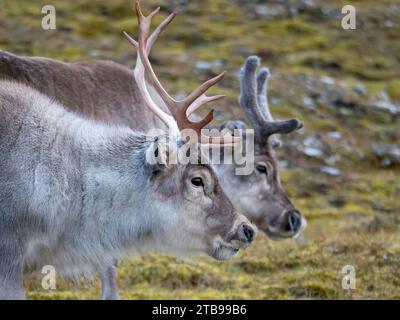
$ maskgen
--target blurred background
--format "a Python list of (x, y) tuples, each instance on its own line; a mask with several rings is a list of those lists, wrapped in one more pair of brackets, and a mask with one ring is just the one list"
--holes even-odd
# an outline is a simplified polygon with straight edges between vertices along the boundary
[[(275, 243), (260, 233), (255, 244), (230, 262), (217, 262), (205, 257), (193, 260), (183, 260), (165, 255), (150, 254), (126, 259), (119, 267), (119, 283), (122, 298), (191, 299), (325, 299), (400, 298), (400, 0), (329, 1), (319, 0), (141, 0), (145, 13), (161, 5), (161, 12), (156, 19), (157, 24), (174, 9), (179, 15), (161, 37), (152, 51), (152, 60), (157, 73), (169, 91), (178, 94), (188, 92), (210, 77), (224, 70), (228, 70), (228, 76), (212, 91), (228, 95), (216, 107), (217, 122), (235, 118), (246, 120), (237, 102), (239, 90), (238, 72), (246, 57), (255, 54), (261, 56), (263, 65), (269, 67), (273, 75), (269, 83), (269, 99), (272, 112), (276, 118), (296, 117), (304, 121), (306, 127), (300, 132), (282, 137), (285, 146), (279, 151), (282, 183), (295, 204), (306, 215), (309, 225), (300, 238)], [(137, 27), (132, 0), (44, 0), (0, 0), (0, 49), (17, 54), (43, 56), (68, 61), (95, 59), (110, 59), (130, 67), (134, 66), (135, 52), (122, 35), (122, 29), (136, 35)], [(40, 277), (33, 275), (27, 281), (28, 299), (91, 299), (99, 297), (100, 287), (97, 277), (91, 284), (84, 280), (79, 286), (59, 279), (56, 291), (41, 290)], [(54, 5), (57, 15), (57, 29), (46, 31), (41, 28), (41, 7), (47, 4)], [(356, 30), (343, 30), (341, 8), (348, 3), (356, 8)], [(356, 290), (342, 289), (342, 267), (352, 264), (356, 271)]]

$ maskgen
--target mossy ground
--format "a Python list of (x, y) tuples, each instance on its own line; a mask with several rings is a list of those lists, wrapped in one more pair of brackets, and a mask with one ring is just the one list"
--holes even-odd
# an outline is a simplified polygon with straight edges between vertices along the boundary
[[(384, 92), (393, 103), (400, 103), (400, 28), (399, 19), (400, 1), (350, 1), (357, 9), (357, 30), (343, 30), (340, 26), (340, 8), (349, 1), (321, 1), (291, 17), (283, 10), (274, 16), (263, 16), (254, 8), (265, 5), (265, 1), (217, 0), (187, 1), (171, 1), (143, 0), (145, 12), (157, 5), (163, 6), (160, 19), (173, 9), (179, 10), (179, 15), (154, 48), (152, 56), (157, 72), (170, 90), (179, 93), (188, 91), (213, 74), (226, 69), (229, 75), (214, 91), (225, 93), (227, 98), (220, 106), (217, 121), (235, 117), (244, 118), (237, 102), (238, 87), (237, 72), (247, 55), (258, 54), (276, 76), (271, 80), (270, 93), (278, 101), (272, 105), (275, 116), (281, 117), (296, 116), (305, 122), (305, 132), (293, 135), (298, 141), (316, 132), (329, 144), (331, 152), (343, 158), (336, 166), (342, 171), (339, 177), (329, 176), (315, 169), (324, 161), (302, 156), (295, 164), (282, 172), (282, 180), (294, 203), (307, 217), (309, 224), (303, 236), (298, 239), (274, 243), (260, 234), (254, 245), (229, 262), (220, 263), (204, 257), (186, 261), (163, 255), (134, 256), (121, 263), (119, 269), (119, 284), (123, 298), (255, 299), (321, 299), (400, 298), (400, 191), (398, 167), (380, 168), (379, 161), (371, 152), (371, 143), (399, 144), (399, 118), (370, 106), (368, 102)], [(52, 1), (57, 10), (57, 31), (42, 31), (40, 8), (49, 1), (27, 1), (2, 0), (0, 14), (0, 49), (24, 55), (40, 55), (68, 61), (106, 58), (128, 65), (134, 65), (134, 51), (122, 37), (121, 30), (136, 33), (136, 21), (130, 0), (82, 0), (78, 1), (56, 0)], [(349, 94), (350, 103), (336, 109), (325, 103), (317, 103), (315, 110), (306, 109), (302, 100), (307, 86), (296, 78), (300, 74), (316, 77), (330, 77), (347, 87), (362, 85), (367, 89), (366, 97)], [(99, 297), (99, 282), (75, 284), (59, 279), (56, 291), (42, 291), (39, 277), (33, 275), (27, 279), (28, 299), (91, 299)], [(357, 289), (349, 291), (342, 289), (342, 268), (351, 264), (356, 268)], [(342, 137), (338, 142), (325, 138), (328, 131), (338, 131)], [(211, 69), (195, 68), (197, 61), (216, 62)], [(290, 155), (284, 149), (280, 155), (282, 160)]]

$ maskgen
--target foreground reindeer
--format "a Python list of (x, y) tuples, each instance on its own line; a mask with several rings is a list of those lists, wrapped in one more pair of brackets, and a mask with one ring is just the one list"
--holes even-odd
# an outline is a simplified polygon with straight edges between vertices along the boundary
[[(92, 118), (115, 124), (124, 124), (130, 127), (146, 131), (154, 127), (164, 128), (165, 124), (152, 114), (143, 112), (140, 106), (143, 104), (143, 99), (131, 71), (123, 66), (107, 61), (92, 61), (69, 64), (50, 59), (21, 57), (0, 51), (0, 77), (17, 80), (32, 86), (42, 92), (63, 102), (68, 108)], [(236, 164), (216, 166), (216, 170), (219, 175), (223, 188), (227, 190), (232, 202), (257, 224), (260, 228), (273, 239), (286, 238), (296, 236), (305, 226), (305, 221), (301, 214), (296, 210), (288, 198), (280, 183), (277, 161), (274, 150), (278, 145), (275, 133), (288, 133), (302, 127), (298, 120), (280, 121), (273, 121), (268, 108), (266, 89), (268, 73), (264, 68), (256, 75), (256, 71), (259, 64), (259, 59), (251, 56), (245, 64), (241, 77), (241, 103), (255, 130), (255, 170), (250, 176), (235, 176)], [(112, 269), (102, 274), (103, 290), (103, 297), (116, 297), (114, 272)], [(172, 13), (156, 30), (150, 38), (147, 47), (148, 54), (157, 37), (174, 18), (176, 13)], [(151, 96), (164, 111), (169, 110), (156, 89), (149, 87)], [(239, 121), (230, 121), (221, 125), (221, 129), (245, 128), (244, 122)], [(157, 87), (157, 81), (152, 81), (153, 86)], [(135, 41), (130, 42), (136, 46)]]
[[(146, 131), (155, 127), (162, 128), (166, 126), (154, 114), (144, 112), (141, 108), (144, 102), (131, 69), (110, 61), (90, 61), (74, 63), (65, 63), (52, 59), (37, 57), (23, 57), (0, 51), (0, 78), (14, 80), (24, 83), (63, 103), (67, 108), (94, 119), (119, 125), (126, 125), (137, 130)], [(224, 188), (240, 195), (231, 198), (234, 205), (255, 221), (262, 230), (275, 238), (284, 238), (297, 235), (305, 223), (304, 219), (291, 203), (279, 182), (279, 172), (274, 149), (279, 146), (274, 136), (277, 133), (289, 133), (300, 128), (302, 123), (294, 119), (289, 121), (274, 121), (269, 112), (266, 91), (268, 72), (266, 68), (255, 74), (260, 60), (256, 57), (250, 57), (245, 64), (241, 77), (241, 104), (253, 126), (256, 134), (255, 145), (256, 151), (255, 172), (249, 176), (235, 176), (234, 165), (222, 166), (217, 170), (221, 173), (220, 178)], [(177, 14), (172, 13), (157, 29), (151, 37), (147, 49), (148, 53), (157, 37)], [(151, 96), (164, 111), (170, 112), (157, 92), (149, 86)], [(227, 121), (220, 128), (242, 128), (246, 126), (240, 121)]]
[[(206, 82), (185, 99), (172, 117), (159, 109), (151, 98), (144, 79), (145, 69), (140, 54), (135, 72), (135, 78), (145, 105), (169, 127), (169, 134), (154, 138), (134, 131), (126, 127), (105, 125), (79, 117), (48, 97), (25, 85), (7, 81), (0, 82), (0, 298), (23, 298), (23, 269), (34, 269), (49, 264), (54, 266), (59, 274), (71, 275), (86, 274), (105, 265), (109, 265), (127, 251), (154, 249), (182, 254), (204, 252), (217, 259), (229, 259), (241, 248), (247, 246), (253, 239), (255, 230), (245, 217), (237, 213), (222, 190), (211, 166), (207, 164), (171, 165), (168, 160), (175, 149), (167, 149), (167, 140), (178, 140), (177, 154), (187, 153), (180, 139), (180, 130), (193, 128), (200, 137), (200, 128), (212, 120), (212, 115), (197, 123), (188, 122), (185, 112), (188, 107), (197, 108), (206, 102), (219, 97), (206, 97), (203, 93), (221, 77)], [(226, 138), (201, 136), (201, 140), (211, 144), (228, 142)], [(145, 50), (148, 38), (146, 32), (140, 32), (138, 46), (141, 52)]]

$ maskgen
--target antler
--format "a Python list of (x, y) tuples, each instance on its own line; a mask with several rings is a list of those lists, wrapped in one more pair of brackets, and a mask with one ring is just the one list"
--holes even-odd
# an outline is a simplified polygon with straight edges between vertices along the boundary
[[(154, 16), (158, 13), (160, 8), (157, 8), (146, 17), (142, 13), (139, 0), (137, 0), (135, 5), (139, 26), (139, 38), (137, 42), (125, 32), (124, 33), (128, 40), (138, 51), (137, 64), (135, 70), (135, 76), (141, 91), (142, 91), (146, 101), (153, 112), (171, 128), (182, 130), (187, 129), (193, 129), (200, 138), (201, 143), (218, 144), (232, 143), (238, 140), (230, 136), (220, 137), (205, 136), (200, 131), (213, 120), (213, 109), (199, 122), (192, 122), (188, 117), (196, 110), (203, 105), (212, 101), (219, 100), (225, 96), (219, 95), (208, 97), (204, 93), (223, 78), (226, 72), (224, 72), (202, 84), (183, 100), (176, 100), (170, 96), (161, 84), (154, 71), (149, 60), (148, 56), (153, 45), (157, 38), (166, 27), (176, 16), (175, 12), (169, 15), (157, 28), (149, 38), (151, 22)], [(145, 74), (159, 95), (167, 106), (172, 116), (167, 114), (157, 107), (148, 92), (145, 81)]]
[[(303, 126), (303, 123), (296, 119), (294, 119), (279, 121), (274, 120), (269, 110), (267, 94), (267, 81), (270, 75), (268, 68), (262, 68), (256, 77), (256, 71), (260, 63), (260, 59), (256, 56), (251, 56), (247, 58), (244, 66), (241, 71), (241, 89), (239, 101), (247, 116), (251, 122), (255, 130), (255, 139), (260, 142), (265, 142), (270, 135), (289, 133), (299, 129)], [(275, 137), (272, 144), (276, 146), (279, 142)]]

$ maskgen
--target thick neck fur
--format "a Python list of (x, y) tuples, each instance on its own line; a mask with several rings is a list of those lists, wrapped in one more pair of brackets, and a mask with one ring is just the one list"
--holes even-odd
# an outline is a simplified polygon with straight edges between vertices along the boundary
[[(91, 268), (106, 263), (119, 256), (126, 250), (140, 246), (142, 242), (156, 233), (154, 211), (151, 207), (152, 201), (146, 201), (146, 197), (151, 196), (148, 169), (145, 164), (145, 151), (151, 142), (146, 140), (146, 136), (138, 134), (126, 128), (110, 127), (87, 120), (67, 111), (60, 105), (35, 91), (24, 86), (2, 81), (0, 92), (0, 114), (14, 122), (0, 126), (0, 132), (5, 134), (1, 139), (0, 148), (4, 156), (0, 163), (0, 176), (4, 173), (0, 183), (13, 184), (17, 195), (12, 197), (0, 208), (2, 212), (12, 208), (12, 221), (19, 221), (19, 231), (24, 230), (21, 226), (25, 221), (35, 222), (26, 227), (26, 233), (20, 240), (26, 248), (26, 265), (33, 267), (41, 267), (46, 264), (54, 265), (59, 272), (78, 273), (89, 273)], [(6, 175), (14, 169), (20, 173), (16, 176)], [(6, 131), (12, 127), (19, 128), (19, 132)], [(0, 200), (5, 199), (5, 194), (0, 192)], [(7, 211), (1, 219), (7, 219)]]

